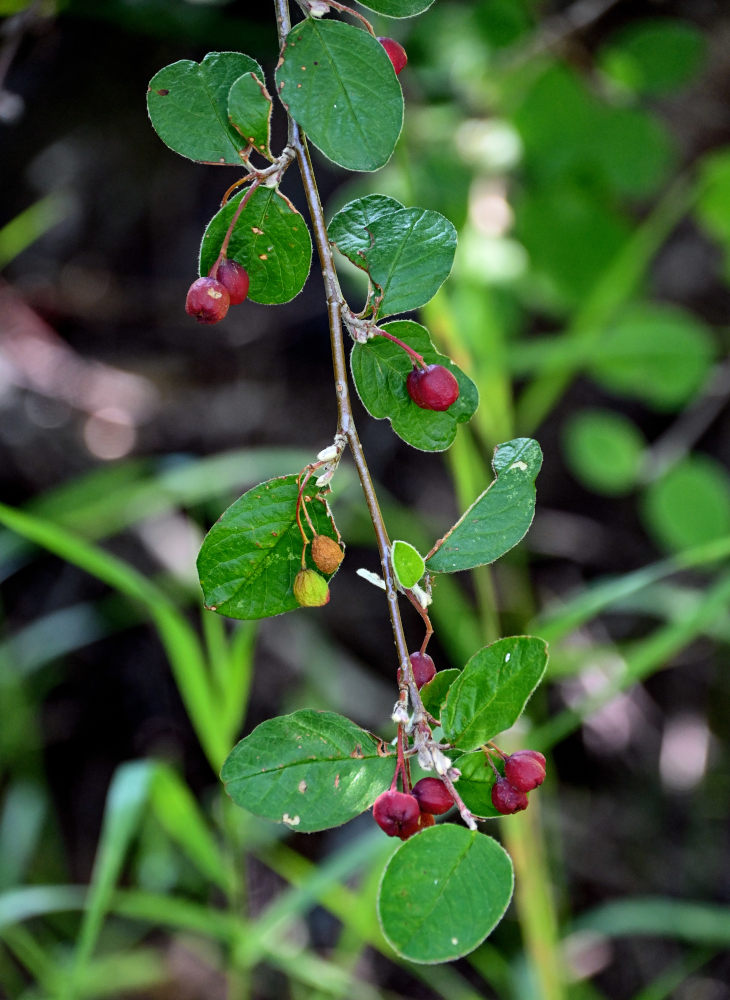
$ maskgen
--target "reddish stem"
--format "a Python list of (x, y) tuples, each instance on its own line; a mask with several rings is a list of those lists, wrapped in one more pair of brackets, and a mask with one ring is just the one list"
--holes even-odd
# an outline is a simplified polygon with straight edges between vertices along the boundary
[(423, 368), (428, 367), (423, 357), (401, 340), (385, 330), (377, 329), (377, 335), (382, 336), (386, 338), (400, 347), (407, 353), (414, 365), (418, 365)]
[(216, 278), (220, 263), (227, 257), (227, 251), (233, 231), (237, 223), (244, 208), (248, 202), (255, 189), (259, 186), (260, 180), (257, 178), (253, 180), (249, 189), (243, 196), (233, 215), (227, 231), (222, 243), (218, 257), (209, 272), (210, 277)]

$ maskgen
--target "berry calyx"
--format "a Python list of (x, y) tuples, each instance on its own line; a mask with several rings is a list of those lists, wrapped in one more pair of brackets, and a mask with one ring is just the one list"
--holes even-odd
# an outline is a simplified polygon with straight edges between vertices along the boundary
[(393, 66), (396, 75), (399, 75), (406, 65), (408, 61), (407, 53), (401, 44), (389, 37), (378, 37), (378, 40), (384, 48)]
[(330, 598), (329, 588), (326, 580), (315, 571), (311, 569), (302, 569), (295, 578), (293, 586), (294, 597), (299, 605), (305, 607), (318, 607), (327, 604)]
[(527, 795), (522, 791), (516, 788), (504, 777), (500, 777), (493, 786), (491, 792), (491, 798), (493, 806), (502, 814), (509, 815), (526, 809), (528, 805)]
[(429, 812), (421, 811), (419, 818), (419, 829), (424, 829), (431, 826), (435, 825), (435, 816)]
[(417, 832), (420, 827), (421, 813), (418, 801), (413, 795), (390, 789), (380, 794), (375, 801), (373, 808), (373, 818), (388, 836), (397, 836), (404, 841)]
[(436, 668), (433, 660), (427, 653), (413, 652), (409, 657), (413, 672), (415, 682), (418, 689), (422, 687), (436, 676)]
[(505, 777), (513, 787), (523, 792), (528, 792), (540, 785), (544, 781), (546, 773), (545, 758), (541, 753), (530, 749), (517, 751), (505, 759)]
[(438, 411), (445, 411), (459, 398), (459, 385), (454, 375), (442, 365), (432, 364), (424, 368), (414, 367), (407, 377), (406, 386), (408, 394), (416, 405), (424, 409)]
[(209, 324), (217, 323), (226, 316), (230, 303), (229, 292), (221, 282), (211, 277), (200, 277), (190, 287), (187, 294), (185, 307), (188, 314), (195, 317), (200, 323)]
[(239, 264), (235, 261), (225, 258), (219, 263), (216, 275), (217, 280), (228, 290), (231, 305), (239, 304), (245, 300), (248, 295), (250, 282), (248, 272)]
[(424, 777), (414, 785), (412, 791), (419, 803), (422, 813), (440, 815), (448, 811), (454, 804), (453, 797), (444, 783), (437, 778), (429, 777)]
[(340, 546), (330, 537), (323, 535), (315, 535), (312, 540), (311, 547), (312, 558), (315, 564), (320, 571), (328, 575), (334, 573), (344, 558), (344, 553)]

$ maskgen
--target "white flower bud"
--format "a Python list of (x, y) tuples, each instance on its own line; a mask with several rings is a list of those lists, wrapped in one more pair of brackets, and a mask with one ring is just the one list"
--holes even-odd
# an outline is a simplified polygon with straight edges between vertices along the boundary
[(309, 0), (309, 11), (310, 15), (317, 18), (321, 18), (329, 12), (329, 4), (323, 0)]
[(434, 747), (431, 752), (434, 766), (437, 772), (441, 775), (447, 774), (451, 766), (451, 760), (442, 753), (440, 749)]
[(406, 705), (399, 700), (394, 707), (391, 716), (393, 722), (399, 725), (408, 723), (409, 719), (409, 714)]
[(337, 446), (333, 444), (322, 450), (318, 453), (317, 457), (318, 461), (329, 462), (336, 458), (337, 458), (338, 452)]

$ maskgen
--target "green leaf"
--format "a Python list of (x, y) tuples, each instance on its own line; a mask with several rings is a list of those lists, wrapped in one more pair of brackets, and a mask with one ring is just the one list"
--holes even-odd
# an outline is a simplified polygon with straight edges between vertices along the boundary
[(449, 359), (436, 351), (425, 328), (409, 319), (384, 324), (383, 329), (398, 337), (423, 357), (428, 364), (439, 363), (451, 371), (459, 383), (460, 395), (454, 404), (442, 412), (425, 410), (417, 406), (407, 393), (406, 380), (413, 364), (404, 350), (385, 338), (377, 336), (362, 344), (355, 344), (351, 354), (351, 367), (354, 381), (359, 395), (368, 412), (377, 419), (389, 418), (396, 434), (413, 447), (427, 451), (443, 451), (453, 443), (458, 425), (470, 419), (478, 406), (478, 394), (474, 383)]
[(266, 720), (237, 744), (223, 765), (221, 777), (232, 800), (252, 813), (283, 823), (300, 832), (313, 832), (341, 825), (369, 808), (377, 796), (390, 785), (396, 764), (394, 756), (383, 756), (383, 743), (351, 721), (335, 713), (301, 710), (288, 715)]
[[(292, 475), (269, 480), (249, 490), (228, 508), (207, 534), (197, 560), (198, 571), (207, 607), (220, 614), (239, 619), (255, 619), (274, 616), (299, 607), (293, 593), (294, 580), (301, 567), (302, 537), (296, 522), (296, 504), (298, 493), (298, 476)], [(317, 533), (340, 540), (326, 502), (315, 497), (308, 505), (308, 511)], [(307, 567), (315, 569), (307, 546)], [(321, 574), (329, 580), (333, 575)]]
[[(491, 790), (496, 780), (495, 772), (489, 763), (485, 754), (482, 750), (477, 750), (458, 757), (453, 760), (453, 764), (461, 773), (457, 786), (457, 790), (468, 809), (477, 818), (495, 818), (501, 815), (492, 804), (491, 797)], [(498, 761), (494, 761), (499, 770), (502, 771)]]
[(680, 407), (699, 390), (707, 377), (714, 353), (712, 334), (705, 325), (694, 316), (675, 307), (644, 304), (629, 310), (605, 333), (590, 369), (591, 376), (603, 386), (618, 394), (636, 398), (658, 410), (672, 410)]
[(541, 639), (529, 636), (515, 636), (501, 639), (485, 647), (474, 654), (451, 686), (441, 720), (441, 725), (448, 740), (463, 749), (475, 749), (513, 725), (521, 715), (527, 702), (544, 674), (547, 664), (547, 644)]
[(564, 431), (563, 443), (568, 465), (578, 480), (593, 491), (611, 496), (617, 496), (630, 492), (635, 486), (639, 472), (644, 448), (644, 440), (633, 422), (621, 414), (607, 410), (583, 410), (572, 416)]
[(263, 71), (256, 61), (245, 55), (234, 52), (214, 52), (207, 54), (200, 64), (189, 60), (178, 61), (160, 70), (150, 82), (147, 94), (148, 112), (153, 126), (163, 142), (176, 152), (193, 160), (205, 163), (239, 165), (247, 158), (247, 144), (241, 144), (241, 137), (228, 120), (228, 98), (231, 87), (242, 75), (253, 72), (264, 80)]
[(228, 111), (229, 121), (245, 140), (247, 144), (251, 146), (259, 153), (270, 159), (270, 124), (273, 105), (262, 79), (252, 72), (239, 77), (231, 87), (228, 97)]
[(415, 309), (425, 304), (432, 298), (449, 275), (452, 267), (457, 240), (456, 230), (450, 221), (438, 212), (417, 208), (404, 208), (393, 199), (376, 195), (350, 202), (334, 217), (329, 228), (329, 239), (354, 263), (367, 271), (382, 297), (378, 312), (383, 316)]
[(379, 194), (371, 194), (346, 204), (332, 219), (328, 227), (328, 236), (331, 243), (354, 264), (363, 269), (367, 269), (365, 255), (372, 243), (370, 228), (373, 223), (382, 218), (388, 218), (405, 207), (395, 199)]
[(492, 463), (496, 478), (440, 541), (436, 550), (426, 561), (427, 569), (433, 572), (453, 572), (491, 563), (506, 553), (524, 537), (534, 517), (536, 493), (534, 484), (542, 463), (542, 452), (537, 442), (528, 438), (519, 438), (497, 446)]
[(391, 557), (394, 571), (399, 585), (404, 589), (411, 589), (421, 578), (425, 571), (425, 563), (423, 558), (410, 543), (396, 539), (392, 545)]
[(668, 471), (665, 476), (648, 486), (641, 507), (642, 516), (648, 531), (662, 547), (670, 551), (680, 551), (685, 548), (703, 544), (730, 534), (730, 479), (724, 467), (706, 455), (694, 454), (680, 462)]
[[(263, 304), (279, 304), (287, 302), (300, 293), (308, 276), (311, 262), (312, 246), (308, 228), (301, 215), (288, 200), (273, 189), (259, 186), (253, 192), (234, 228), (228, 248), (228, 258), (236, 261), (246, 269), (250, 277), (249, 300)], [(229, 200), (208, 225), (201, 244), (199, 268), (201, 275), (207, 275), (216, 260), (229, 225), (239, 203), (246, 191)]]
[(389, 160), (401, 131), (403, 119), (403, 97), (390, 60), (381, 44), (370, 34), (341, 21), (308, 18), (296, 26), (288, 35), (276, 74), (279, 95), (286, 108), (316, 146), (332, 161), (350, 170), (372, 171), (381, 167)]
[(681, 87), (694, 77), (701, 68), (705, 58), (706, 46), (702, 32), (690, 22), (666, 18), (658, 18), (631, 23), (612, 39), (599, 55), (598, 61), (603, 71), (617, 82), (638, 93), (655, 95), (668, 93)]
[(439, 719), (442, 711), (442, 707), (451, 686), (460, 673), (457, 668), (438, 671), (433, 679), (423, 686), (420, 691), (421, 698), (425, 708), (434, 718)]
[(509, 856), (494, 839), (451, 823), (428, 828), (404, 843), (394, 854), (385, 868), (378, 899), (378, 915), (385, 937), (400, 956), (411, 961), (430, 964), (455, 960), (476, 948), (500, 921), (510, 901), (513, 888), (513, 869)]
[(701, 162), (699, 172), (696, 214), (703, 228), (712, 236), (724, 245), (726, 252), (730, 249), (730, 150), (726, 147), (704, 158)]
[(426, 10), (433, 4), (434, 0), (358, 0), (364, 7), (389, 17), (396, 18), (407, 18), (421, 13)]

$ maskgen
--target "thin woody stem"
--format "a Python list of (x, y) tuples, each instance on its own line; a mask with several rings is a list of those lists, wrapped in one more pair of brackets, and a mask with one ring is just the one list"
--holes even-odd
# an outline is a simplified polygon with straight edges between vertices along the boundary
[(260, 185), (260, 180), (257, 178), (252, 181), (251, 185), (241, 199), (234, 213), (225, 236), (223, 240), (219, 254), (213, 266), (208, 273), (210, 277), (216, 278), (219, 266), (223, 260), (227, 258), (227, 251), (233, 231), (243, 210), (250, 199), (254, 191)]

